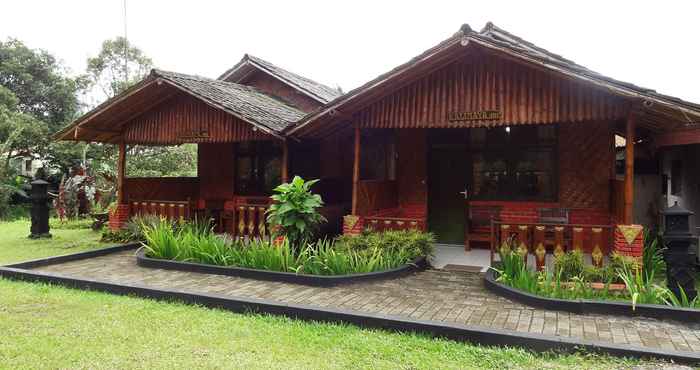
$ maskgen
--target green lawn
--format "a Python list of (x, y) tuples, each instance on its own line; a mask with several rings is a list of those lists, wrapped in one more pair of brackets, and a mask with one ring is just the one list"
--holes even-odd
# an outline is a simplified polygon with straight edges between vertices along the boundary
[[(27, 219), (7, 222), (0, 220), (0, 264), (5, 264), (27, 260), (65, 254), (76, 253), (81, 251), (108, 246), (99, 242), (101, 234), (85, 228), (73, 228), (79, 225), (75, 223), (64, 224), (59, 228), (51, 228), (52, 238), (31, 240), (26, 237), (30, 234), (30, 223)], [(52, 225), (59, 225), (59, 222), (52, 222)]]
[[(583, 354), (571, 355), (541, 354), (518, 349), (483, 347), (411, 334), (401, 334), (362, 329), (351, 326), (312, 323), (261, 315), (245, 315), (193, 306), (69, 289), (55, 286), (0, 280), (0, 368), (222, 368), (337, 369), (360, 368), (384, 369), (515, 368), (627, 368), (641, 364), (637, 361)], [(25, 220), (0, 224), (0, 264), (56, 254), (63, 254), (97, 247), (98, 235), (86, 230), (52, 230), (54, 238), (52, 242), (26, 240), (28, 224)]]

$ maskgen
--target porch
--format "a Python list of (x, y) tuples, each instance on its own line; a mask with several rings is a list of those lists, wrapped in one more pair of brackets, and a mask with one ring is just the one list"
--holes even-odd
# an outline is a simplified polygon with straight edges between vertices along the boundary
[[(438, 244), (438, 265), (454, 264), (481, 267), (489, 265), (497, 258), (498, 248), (506, 239), (516, 237), (530, 256), (529, 263), (538, 268), (552, 263), (554, 255), (575, 249), (582, 250), (589, 264), (602, 265), (615, 249), (615, 225), (632, 223), (632, 195), (625, 184), (634, 165), (633, 153), (625, 167), (625, 173), (615, 173), (614, 139), (622, 127), (631, 129), (623, 133), (632, 144), (635, 133), (634, 122), (627, 124), (616, 119), (605, 122), (571, 123), (525, 126), (417, 129), (387, 129), (355, 128), (353, 214), (344, 218), (344, 232), (352, 234), (368, 228), (375, 230), (418, 229), (435, 233)], [(454, 246), (463, 246), (463, 252), (457, 253)], [(626, 149), (633, 151), (633, 144)]]

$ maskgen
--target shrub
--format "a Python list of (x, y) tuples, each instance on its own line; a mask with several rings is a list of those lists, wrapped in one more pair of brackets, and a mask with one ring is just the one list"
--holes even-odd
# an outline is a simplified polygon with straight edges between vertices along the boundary
[(380, 232), (374, 232), (370, 230), (365, 230), (359, 235), (344, 235), (337, 238), (338, 248), (361, 252), (366, 251), (370, 251), (375, 249), (389, 253), (396, 250), (405, 250), (414, 255), (419, 256), (429, 256), (433, 254), (435, 238), (433, 234), (414, 229), (407, 230), (391, 230)]
[(612, 282), (616, 282), (617, 276), (614, 269), (610, 268), (610, 266), (601, 267), (597, 267), (592, 265), (585, 265), (583, 273), (583, 280), (587, 282), (601, 282), (605, 283)]
[(215, 235), (209, 223), (172, 223), (164, 220), (150, 224), (142, 223), (146, 250), (149, 257), (227, 266), (232, 266), (319, 275), (334, 275), (358, 273), (386, 270), (398, 267), (430, 252), (432, 247), (432, 235), (413, 231), (384, 233), (380, 236), (367, 234), (363, 240), (372, 240), (373, 245), (363, 245), (353, 238), (351, 246), (340, 240), (320, 240), (293, 246), (288, 238), (278, 245), (271, 241), (258, 239), (246, 240)]
[(295, 176), (291, 183), (287, 183), (279, 185), (274, 190), (277, 194), (270, 196), (275, 202), (270, 207), (267, 218), (272, 228), (277, 235), (282, 235), (290, 240), (291, 245), (295, 246), (303, 240), (309, 240), (318, 229), (321, 223), (326, 222), (326, 219), (317, 211), (323, 204), (321, 196), (312, 193), (310, 189), (319, 180), (304, 181), (300, 176)]
[(145, 241), (145, 237), (143, 233), (144, 228), (148, 226), (152, 227), (166, 221), (157, 216), (151, 215), (138, 215), (130, 218), (123, 229), (115, 231), (108, 229), (104, 230), (102, 234), (101, 241), (106, 242), (124, 243)]
[(560, 275), (562, 280), (567, 281), (575, 277), (580, 277), (583, 275), (585, 266), (582, 252), (579, 250), (573, 250), (565, 253), (556, 258), (554, 262), (554, 273)]

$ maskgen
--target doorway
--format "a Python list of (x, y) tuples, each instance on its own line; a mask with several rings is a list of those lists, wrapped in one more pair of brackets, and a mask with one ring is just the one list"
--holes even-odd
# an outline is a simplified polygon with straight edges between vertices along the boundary
[(464, 245), (466, 219), (468, 204), (465, 200), (465, 190), (469, 182), (471, 167), (467, 152), (467, 130), (459, 130), (445, 129), (432, 131), (429, 136), (428, 171), (428, 230), (435, 234), (438, 243)]

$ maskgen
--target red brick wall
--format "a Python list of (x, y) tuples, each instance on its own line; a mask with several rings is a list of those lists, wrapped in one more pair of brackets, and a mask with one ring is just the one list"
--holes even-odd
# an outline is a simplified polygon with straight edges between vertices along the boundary
[(129, 219), (130, 213), (130, 206), (126, 204), (117, 205), (113, 211), (109, 215), (109, 227), (112, 231), (116, 231), (124, 228)]

